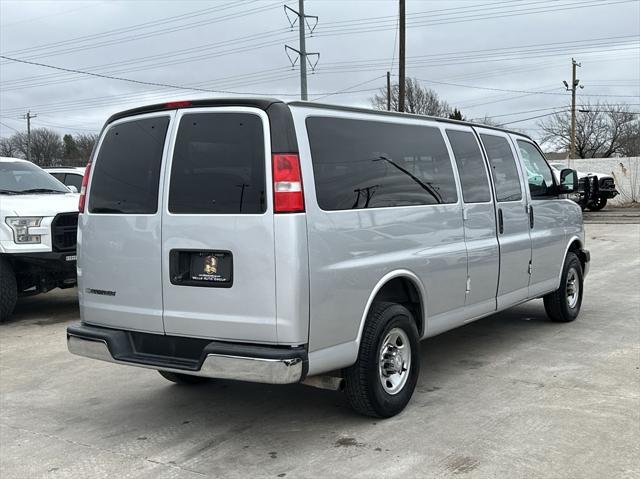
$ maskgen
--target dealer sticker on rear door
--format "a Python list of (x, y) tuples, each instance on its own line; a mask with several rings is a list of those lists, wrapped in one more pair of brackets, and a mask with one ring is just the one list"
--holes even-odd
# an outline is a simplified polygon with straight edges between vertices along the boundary
[(191, 255), (190, 279), (194, 281), (215, 282), (230, 282), (231, 270), (230, 258), (228, 254), (223, 252), (199, 252)]

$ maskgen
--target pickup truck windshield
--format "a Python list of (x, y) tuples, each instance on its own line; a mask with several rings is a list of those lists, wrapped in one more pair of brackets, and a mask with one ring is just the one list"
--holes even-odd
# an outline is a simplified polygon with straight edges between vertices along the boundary
[(35, 165), (27, 162), (19, 162), (15, 161), (3, 162), (0, 162), (0, 194), (7, 194), (11, 195), (24, 194), (50, 194), (69, 193), (69, 191), (64, 185), (47, 173)]

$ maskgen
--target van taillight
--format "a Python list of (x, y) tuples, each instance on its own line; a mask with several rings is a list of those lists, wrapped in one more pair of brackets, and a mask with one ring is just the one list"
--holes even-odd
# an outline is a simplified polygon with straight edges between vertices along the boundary
[(274, 213), (284, 213), (305, 212), (303, 189), (299, 158), (298, 154), (272, 154), (273, 180), (274, 202)]
[(78, 208), (80, 213), (83, 213), (85, 209), (86, 194), (88, 183), (89, 177), (91, 170), (91, 161), (86, 166), (81, 186), (79, 201)]

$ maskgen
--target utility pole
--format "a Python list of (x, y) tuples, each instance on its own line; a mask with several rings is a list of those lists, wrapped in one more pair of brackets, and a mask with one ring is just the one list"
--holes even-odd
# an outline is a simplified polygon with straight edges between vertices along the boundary
[(399, 106), (398, 110), (401, 112), (405, 112), (405, 0), (399, 0), (399, 74)]
[(391, 74), (388, 70), (386, 74), (387, 86), (387, 111), (391, 111)]
[[(572, 95), (571, 110), (571, 122), (570, 139), (569, 164), (570, 167), (570, 161), (575, 158), (576, 144), (576, 91), (579, 85), (579, 79), (576, 78), (576, 68), (581, 66), (581, 64), (576, 62), (572, 57), (572, 80), (570, 88), (566, 81), (563, 82), (567, 91), (571, 91)], [(581, 84), (579, 88), (585, 88)]]
[[(307, 19), (311, 18), (315, 19), (315, 24), (309, 29), (312, 34), (318, 22), (318, 17), (314, 16), (306, 15), (304, 11), (304, 0), (298, 0), (299, 7), (297, 11), (285, 5), (284, 8), (291, 27), (298, 21), (299, 33), (299, 49), (293, 48), (285, 44), (285, 50), (289, 56), (288, 49), (296, 52), (300, 61), (300, 92), (302, 100), (308, 100), (307, 89), (307, 64), (309, 55), (317, 57), (316, 61), (313, 65), (309, 63), (313, 71), (319, 59), (319, 53), (311, 53), (306, 51), (306, 31)], [(298, 18), (292, 22), (289, 17), (288, 12), (292, 12)], [(293, 67), (298, 59), (291, 62)]]
[(31, 119), (37, 117), (37, 114), (32, 115), (29, 110), (27, 114), (22, 117), (22, 118), (27, 120), (27, 160), (31, 162)]

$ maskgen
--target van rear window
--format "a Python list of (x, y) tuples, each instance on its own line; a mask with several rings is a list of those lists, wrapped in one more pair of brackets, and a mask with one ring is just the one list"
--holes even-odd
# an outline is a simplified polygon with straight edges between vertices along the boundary
[(163, 116), (129, 121), (111, 126), (106, 132), (93, 169), (92, 180), (90, 188), (89, 209), (90, 213), (152, 214), (157, 212), (159, 181), (163, 150), (170, 117)]
[(171, 172), (169, 199), (169, 212), (181, 214), (260, 214), (266, 212), (265, 148), (262, 121), (259, 116), (247, 113), (195, 113), (184, 115), (181, 119), (176, 141)]
[(306, 122), (310, 144), (318, 204), (324, 210), (338, 210), (452, 203), (457, 201), (456, 187), (451, 162), (440, 130), (433, 127), (362, 120), (321, 117), (309, 117)]

